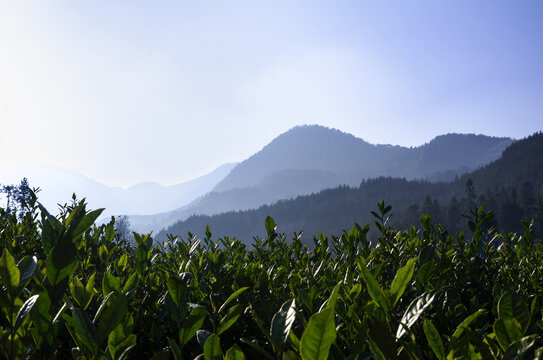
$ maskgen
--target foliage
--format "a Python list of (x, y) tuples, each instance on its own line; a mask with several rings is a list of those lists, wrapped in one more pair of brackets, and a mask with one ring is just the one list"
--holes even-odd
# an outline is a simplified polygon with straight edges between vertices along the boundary
[(35, 192), (39, 191), (39, 189), (32, 190), (30, 187), (27, 179), (23, 178), (19, 185), (0, 185), (0, 194), (4, 194), (5, 198), (6, 205), (4, 210), (8, 213), (12, 213), (21, 217), (30, 209), (30, 203), (35, 200)]
[(225, 237), (214, 240), (208, 226), (205, 237), (199, 238), (190, 235), (184, 240), (171, 236), (163, 243), (157, 245), (149, 235), (134, 234), (134, 245), (116, 234), (114, 221), (100, 226), (93, 224), (102, 210), (87, 211), (85, 202), (75, 200), (55, 218), (37, 203), (20, 219), (0, 210), (0, 350), (5, 359), (26, 358), (122, 359), (126, 358), (173, 359), (372, 359), (534, 358), (543, 354), (543, 245), (533, 240), (531, 224), (523, 222), (523, 234), (503, 234), (488, 226), (494, 216), (481, 208), (473, 211), (468, 221), (471, 232), (451, 235), (424, 214), (420, 231), (413, 226), (400, 231), (391, 226), (391, 207), (379, 202), (377, 211), (373, 213), (378, 239), (373, 247), (368, 238), (369, 226), (355, 226), (338, 237), (315, 236), (311, 248), (301, 242), (299, 234), (290, 239), (278, 232), (274, 219), (267, 218), (264, 225), (266, 236), (255, 240), (251, 248), (238, 240)]

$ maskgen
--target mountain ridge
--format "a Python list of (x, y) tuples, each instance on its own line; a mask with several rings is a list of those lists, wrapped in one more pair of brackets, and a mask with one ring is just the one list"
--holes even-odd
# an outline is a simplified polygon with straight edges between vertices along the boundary
[(189, 203), (198, 197), (208, 192), (234, 167), (236, 163), (227, 163), (200, 177), (175, 185), (166, 186), (153, 182), (145, 182), (136, 184), (126, 189), (109, 186), (87, 177), (83, 174), (56, 166), (41, 164), (23, 164), (0, 167), (0, 183), (7, 184), (19, 183), (24, 176), (29, 180), (30, 186), (39, 185), (41, 190), (38, 196), (43, 205), (54, 213), (59, 200), (69, 202), (73, 193), (79, 196), (84, 195), (92, 208), (106, 208), (102, 217), (127, 214), (138, 212), (149, 214), (177, 209), (180, 205)]
[[(543, 153), (543, 133), (536, 133), (529, 137), (512, 143), (503, 153), (502, 157), (449, 183), (442, 182), (432, 183), (426, 181), (384, 177), (363, 181), (358, 188), (343, 186), (324, 190), (316, 194), (303, 196), (290, 200), (281, 200), (271, 205), (264, 205), (256, 209), (243, 211), (231, 211), (213, 216), (203, 215), (194, 215), (159, 233), (156, 239), (164, 239), (165, 235), (171, 233), (182, 236), (190, 231), (197, 235), (209, 224), (213, 233), (219, 236), (236, 236), (248, 244), (253, 236), (264, 236), (263, 222), (267, 215), (272, 216), (279, 225), (279, 231), (290, 233), (305, 230), (310, 238), (320, 232), (339, 235), (343, 229), (349, 229), (356, 222), (361, 224), (372, 223), (370, 212), (382, 198), (393, 207), (393, 211), (409, 225), (417, 223), (423, 211), (431, 213), (438, 220), (452, 222), (448, 225), (454, 229), (462, 213), (460, 207), (468, 214), (472, 206), (486, 205), (497, 212), (497, 217), (502, 226), (507, 229), (518, 230), (521, 216), (531, 216), (537, 219), (535, 231), (541, 237), (543, 229), (543, 159), (539, 154)], [(470, 191), (477, 191), (477, 198), (470, 199)], [(531, 204), (522, 209), (524, 203)]]
[(182, 220), (194, 214), (212, 215), (227, 211), (246, 210), (275, 202), (281, 199), (288, 199), (341, 185), (358, 186), (362, 180), (379, 176), (404, 177), (408, 179), (451, 180), (492, 160), (498, 158), (505, 147), (511, 143), (513, 139), (470, 134), (450, 134), (442, 135), (418, 147), (410, 148), (399, 146), (372, 144), (351, 134), (317, 125), (306, 125), (292, 128), (274, 139), (260, 150), (234, 167), (226, 177), (209, 193), (197, 199), (188, 205), (173, 211), (170, 215), (162, 214), (143, 217), (132, 217), (131, 222), (139, 232), (147, 232), (153, 229), (150, 224), (168, 226), (172, 224), (172, 219)]

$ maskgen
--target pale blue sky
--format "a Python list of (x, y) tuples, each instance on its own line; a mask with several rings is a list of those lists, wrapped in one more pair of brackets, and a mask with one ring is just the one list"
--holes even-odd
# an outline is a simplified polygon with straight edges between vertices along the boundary
[(143, 180), (171, 184), (191, 179), (227, 162), (244, 160), (279, 134), (298, 124), (316, 123), (349, 132), (370, 142), (416, 146), (446, 132), (479, 133), (520, 138), (543, 128), (543, 1), (304, 1), (157, 1), (31, 2), (0, 0), (0, 165), (19, 163), (48, 163), (79, 172), (110, 185), (128, 186)]

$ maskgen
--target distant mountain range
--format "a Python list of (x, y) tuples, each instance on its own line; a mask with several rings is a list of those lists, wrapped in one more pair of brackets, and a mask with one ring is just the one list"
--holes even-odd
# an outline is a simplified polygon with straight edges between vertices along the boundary
[[(373, 145), (352, 135), (333, 129), (315, 125), (296, 127), (279, 136), (261, 150), (246, 160), (238, 164), (212, 191), (219, 192), (250, 187), (262, 187), (263, 183), (271, 184), (276, 183), (267, 177), (281, 176), (281, 172), (292, 170), (297, 171), (288, 175), (298, 181), (290, 183), (292, 194), (300, 194), (306, 179), (314, 183), (313, 177), (320, 171), (322, 184), (327, 186), (331, 183), (353, 185), (358, 185), (362, 179), (379, 176), (394, 176), (409, 179), (430, 177), (443, 171), (465, 172), (497, 159), (512, 140), (508, 138), (497, 138), (480, 135), (470, 135), (450, 134), (437, 137), (427, 144), (414, 148), (386, 145)], [(285, 188), (287, 184), (281, 183), (277, 187)]]
[(28, 178), (31, 186), (39, 186), (42, 190), (39, 194), (39, 200), (54, 213), (58, 203), (69, 202), (72, 193), (87, 199), (90, 208), (106, 208), (103, 219), (113, 215), (128, 215), (133, 230), (142, 233), (155, 232), (195, 215), (210, 215), (256, 208), (343, 185), (357, 187), (364, 180), (381, 176), (432, 181), (449, 181), (499, 158), (506, 147), (512, 143), (512, 139), (478, 135), (450, 134), (439, 136), (426, 144), (411, 148), (388, 145), (374, 145), (347, 133), (317, 125), (296, 126), (280, 135), (255, 154), (238, 164), (225, 164), (209, 174), (185, 183), (166, 187), (156, 183), (141, 183), (126, 189), (107, 186), (77, 173), (49, 165), (20, 165), (0, 168), (0, 184), (17, 183), (24, 177)]
[(381, 176), (390, 176), (409, 179), (422, 179), (432, 181), (447, 181), (499, 158), (506, 147), (512, 143), (512, 139), (492, 137), (481, 135), (450, 134), (439, 136), (423, 146), (410, 148), (390, 145), (373, 145), (361, 139), (340, 131), (316, 125), (297, 126), (280, 135), (258, 152), (235, 166), (209, 193), (184, 206), (170, 212), (147, 216), (131, 216), (130, 221), (134, 229), (139, 232), (155, 231), (185, 219), (194, 214), (211, 215), (231, 211), (254, 209), (266, 204), (271, 204), (279, 200), (290, 199), (300, 195), (306, 195), (342, 185), (357, 186), (365, 179)]
[(137, 184), (125, 190), (119, 187), (110, 187), (88, 178), (81, 174), (58, 167), (47, 165), (20, 165), (0, 167), (0, 184), (18, 184), (23, 177), (27, 178), (31, 186), (38, 187), (42, 190), (38, 193), (39, 201), (52, 212), (56, 211), (58, 203), (69, 202), (74, 192), (79, 198), (86, 197), (90, 208), (106, 208), (103, 217), (114, 215), (133, 214), (152, 214), (168, 211), (190, 202), (212, 190), (231, 170), (236, 164), (226, 164), (203, 176), (187, 182), (171, 186), (163, 186), (157, 183), (150, 182)]
[[(430, 213), (435, 221), (440, 221), (451, 231), (462, 229), (462, 214), (467, 214), (475, 207), (482, 205), (497, 212), (497, 226), (507, 231), (519, 231), (521, 218), (536, 218), (536, 224), (534, 230), (540, 238), (543, 234), (543, 133), (537, 133), (527, 138), (513, 143), (508, 140), (469, 135), (449, 135), (438, 137), (428, 144), (413, 149), (395, 148), (412, 167), (406, 168), (398, 165), (398, 172), (416, 174), (413, 169), (420, 171), (421, 178), (437, 169), (447, 168), (444, 164), (474, 166), (484, 160), (473, 160), (469, 163), (464, 163), (457, 156), (466, 156), (473, 151), (473, 157), (484, 154), (483, 159), (491, 158), (483, 148), (492, 149), (494, 157), (503, 142), (510, 144), (498, 159), (469, 173), (464, 174), (450, 182), (435, 182), (387, 177), (381, 177), (364, 181), (357, 187), (342, 186), (289, 200), (282, 200), (272, 205), (265, 205), (253, 210), (227, 212), (213, 216), (203, 215), (194, 215), (183, 221), (179, 221), (157, 235), (156, 239), (165, 239), (168, 233), (185, 236), (189, 231), (202, 237), (206, 225), (210, 226), (215, 238), (225, 236), (236, 237), (249, 244), (253, 236), (265, 235), (264, 220), (270, 214), (279, 225), (278, 231), (292, 234), (303, 230), (306, 243), (317, 233), (340, 235), (343, 229), (349, 229), (357, 222), (362, 225), (374, 222), (370, 210), (376, 210), (376, 203), (383, 199), (393, 207), (393, 221), (403, 226), (409, 226), (418, 223), (422, 212)], [(256, 166), (248, 164), (255, 156), (234, 169), (217, 187), (240, 186), (249, 184), (240, 179), (245, 170), (235, 170), (240, 167)], [(260, 176), (253, 176), (253, 181), (262, 182)], [(422, 161), (428, 161), (428, 170), (423, 167)], [(208, 196), (225, 196), (226, 192)], [(410, 151), (418, 155), (407, 156)], [(441, 155), (443, 162), (438, 161)], [(231, 177), (237, 174), (241, 177)]]

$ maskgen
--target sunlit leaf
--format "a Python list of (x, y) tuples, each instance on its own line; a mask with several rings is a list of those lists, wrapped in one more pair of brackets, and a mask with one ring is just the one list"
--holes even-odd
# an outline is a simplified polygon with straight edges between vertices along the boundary
[(222, 352), (220, 344), (219, 338), (216, 334), (212, 334), (212, 335), (208, 337), (204, 345), (204, 352), (203, 350), (205, 360), (222, 360)]
[(408, 261), (406, 265), (398, 270), (393, 281), (391, 285), (390, 292), (390, 303), (393, 308), (401, 297), (412, 277), (413, 276), (417, 258), (413, 258)]
[(293, 323), (294, 323), (296, 313), (295, 306), (295, 299), (291, 299), (286, 301), (281, 307), (279, 311), (273, 317), (271, 326), (270, 331), (270, 336), (272, 340), (274, 348), (277, 353), (281, 353), (287, 341), (288, 336)]
[(415, 323), (424, 311), (431, 305), (434, 300), (435, 296), (435, 291), (430, 291), (432, 292), (427, 292), (419, 296), (411, 302), (401, 319), (400, 324), (397, 329), (396, 336), (399, 340)]
[(305, 360), (326, 360), (328, 357), (330, 346), (336, 341), (336, 332), (334, 319), (335, 315), (333, 308), (325, 308), (325, 309), (311, 316), (302, 336), (300, 346), (301, 357)]

